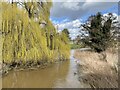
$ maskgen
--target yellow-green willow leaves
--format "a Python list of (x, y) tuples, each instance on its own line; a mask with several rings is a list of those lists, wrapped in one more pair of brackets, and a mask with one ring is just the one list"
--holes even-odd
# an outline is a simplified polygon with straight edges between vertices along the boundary
[[(32, 61), (36, 62), (42, 60), (44, 60), (52, 62), (55, 60), (60, 59), (69, 59), (69, 46), (68, 41), (66, 35), (62, 33), (60, 34), (58, 34), (52, 23), (49, 19), (50, 12), (50, 8), (52, 4), (46, 3), (44, 4), (42, 9), (39, 15), (39, 22), (42, 22), (40, 21), (45, 20), (47, 24), (45, 28), (41, 28), (39, 23), (34, 21), (34, 16), (32, 19), (28, 14), (28, 13), (24, 8), (20, 8), (15, 5), (3, 2), (2, 5), (3, 12), (2, 13), (2, 33), (3, 37), (2, 42), (2, 58), (4, 62), (10, 63), (14, 61), (18, 62), (22, 60), (24, 62), (28, 61)], [(27, 3), (27, 6), (33, 9), (31, 5), (33, 5), (33, 3), (29, 3), (31, 2)], [(49, 37), (52, 36), (52, 38)]]

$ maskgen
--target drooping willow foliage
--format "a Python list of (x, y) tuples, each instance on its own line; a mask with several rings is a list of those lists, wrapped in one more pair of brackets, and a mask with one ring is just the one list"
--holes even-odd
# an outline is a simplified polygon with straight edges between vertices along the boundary
[[(2, 59), (3, 61), (8, 63), (15, 62), (24, 61), (22, 62), (31, 61), (38, 61), (43, 60), (52, 62), (57, 59), (69, 59), (69, 47), (68, 40), (65, 34), (64, 33), (58, 34), (52, 23), (49, 19), (50, 13), (50, 8), (52, 4), (50, 2), (50, 6), (48, 2), (43, 4), (41, 7), (41, 9), (37, 17), (39, 21), (37, 22), (34, 21), (34, 14), (31, 14), (31, 17), (25, 8), (21, 8), (14, 4), (12, 4), (4, 2), (5, 3), (2, 3), (2, 43)], [(47, 25), (43, 28), (40, 27), (40, 23), (42, 20), (46, 21)], [(29, 5), (33, 3), (31, 2), (27, 3), (24, 4), (28, 5), (27, 4)]]

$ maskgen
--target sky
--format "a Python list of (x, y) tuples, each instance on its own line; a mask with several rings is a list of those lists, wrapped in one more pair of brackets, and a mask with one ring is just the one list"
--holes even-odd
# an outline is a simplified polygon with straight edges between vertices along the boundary
[(70, 33), (70, 37), (73, 39), (78, 35), (80, 34), (80, 28), (78, 28), (81, 24), (85, 23), (89, 16), (94, 15), (98, 12), (101, 12), (102, 14), (111, 13), (109, 12), (116, 14), (118, 14), (118, 0), (109, 0), (109, 3), (108, 1), (107, 3), (108, 0), (104, 1), (106, 0), (96, 0), (97, 1), (93, 0), (82, 0), (82, 2), (79, 1), (81, 0), (61, 0), (61, 2), (56, 0), (53, 0), (53, 8), (52, 6), (50, 13), (51, 11), (50, 18), (54, 25), (58, 27), (58, 31), (62, 31), (65, 27), (66, 28), (68, 29)]

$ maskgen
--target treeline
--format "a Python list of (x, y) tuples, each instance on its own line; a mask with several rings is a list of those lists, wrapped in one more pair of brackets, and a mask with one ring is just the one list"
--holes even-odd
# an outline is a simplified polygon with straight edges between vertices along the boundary
[(82, 24), (80, 28), (81, 28), (80, 33), (81, 33), (76, 39), (76, 43), (82, 45), (80, 46), (89, 47), (96, 52), (100, 53), (105, 51), (109, 48), (117, 48), (118, 43), (119, 27), (118, 16), (116, 14), (112, 13), (108, 13), (103, 15), (99, 12), (95, 15), (91, 15), (86, 22), (87, 23)]
[(95, 15), (91, 15), (86, 22), (86, 23), (83, 24), (79, 27), (81, 28), (80, 33), (81, 33), (76, 39), (76, 44), (81, 45), (81, 47), (89, 48), (86, 50), (90, 50), (96, 52), (100, 54), (99, 56), (101, 60), (107, 61), (106, 56), (107, 58), (106, 51), (108, 50), (113, 52), (117, 52), (118, 48), (118, 45), (119, 41), (118, 43), (119, 33), (119, 23), (117, 14), (112, 13), (108, 13), (103, 15), (99, 12)]
[(60, 33), (57, 32), (57, 31), (50, 20), (49, 21), (50, 11), (51, 6), (52, 8), (52, 3), (50, 2), (14, 2), (10, 3), (6, 2), (2, 2), (2, 45), (2, 57), (3, 63), (10, 63), (17, 62), (17, 63), (21, 62), (25, 63), (30, 61), (39, 63), (40, 62), (42, 61), (47, 62), (52, 62), (56, 60), (64, 60), (69, 59), (69, 53), (70, 55), (69, 49), (70, 51), (69, 45), (69, 41), (66, 34), (64, 32)]

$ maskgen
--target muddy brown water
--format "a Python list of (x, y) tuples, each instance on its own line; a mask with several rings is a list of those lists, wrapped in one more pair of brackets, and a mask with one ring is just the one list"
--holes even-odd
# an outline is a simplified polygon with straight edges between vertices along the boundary
[(78, 66), (76, 62), (75, 63), (75, 58), (73, 57), (74, 51), (75, 50), (71, 50), (71, 53), (70, 60), (64, 62), (58, 63), (57, 63), (51, 66), (44, 69), (41, 69), (29, 71), (11, 71), (8, 75), (3, 77), (2, 80), (2, 87), (5, 88), (29, 88), (27, 87), (32, 88), (83, 88), (87, 86), (81, 82), (79, 82), (77, 74), (76, 75), (77, 70), (77, 66)]

